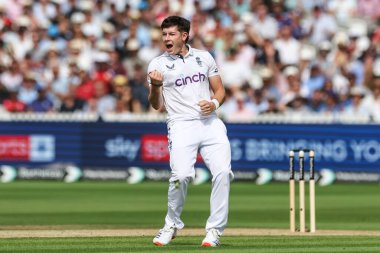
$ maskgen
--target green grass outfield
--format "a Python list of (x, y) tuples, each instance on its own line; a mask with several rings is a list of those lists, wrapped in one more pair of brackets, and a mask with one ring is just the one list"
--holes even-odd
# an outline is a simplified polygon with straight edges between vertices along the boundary
[[(56, 182), (15, 182), (8, 184), (0, 184), (0, 232), (18, 229), (26, 230), (51, 228), (74, 229), (108, 229), (149, 228), (160, 229), (166, 212), (167, 182), (156, 183), (152, 182), (132, 185), (120, 182), (82, 182), (71, 184)], [(151, 244), (152, 236), (121, 237), (116, 236), (104, 237), (52, 238), (0, 238), (0, 252), (207, 252), (358, 252), (380, 252), (380, 236), (284, 236), (222, 236), (222, 247), (215, 249), (203, 249), (199, 246), (202, 236), (179, 236), (169, 247), (157, 248)], [(317, 230), (363, 230), (380, 231), (380, 185), (372, 184), (338, 184), (326, 187), (316, 187), (316, 200)], [(271, 184), (260, 186), (250, 183), (233, 183), (231, 189), (229, 228), (266, 228), (287, 229), (289, 222), (288, 200), (288, 184)], [(209, 213), (209, 204), (210, 184), (190, 186), (183, 216), (187, 228), (203, 228)]]

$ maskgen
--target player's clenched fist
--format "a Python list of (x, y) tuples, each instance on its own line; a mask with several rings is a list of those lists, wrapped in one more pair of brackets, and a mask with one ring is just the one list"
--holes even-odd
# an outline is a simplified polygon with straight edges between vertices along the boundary
[(162, 73), (158, 72), (160, 71), (154, 70), (150, 72), (149, 73), (149, 77), (152, 85), (155, 86), (162, 86), (163, 84), (163, 77)]
[(211, 113), (216, 109), (214, 103), (210, 101), (204, 100), (203, 100), (198, 103), (198, 104), (200, 107), (202, 114), (207, 115)]

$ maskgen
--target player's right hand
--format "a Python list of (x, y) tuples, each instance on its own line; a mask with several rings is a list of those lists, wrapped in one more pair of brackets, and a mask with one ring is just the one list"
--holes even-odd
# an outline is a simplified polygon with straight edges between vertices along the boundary
[(158, 72), (160, 71), (154, 70), (150, 72), (149, 71), (149, 76), (151, 84), (155, 86), (162, 86), (163, 84), (163, 77), (162, 73)]
[(214, 103), (210, 101), (204, 100), (203, 100), (198, 103), (199, 107), (200, 105), (201, 113), (204, 115), (208, 115), (212, 113), (216, 109)]

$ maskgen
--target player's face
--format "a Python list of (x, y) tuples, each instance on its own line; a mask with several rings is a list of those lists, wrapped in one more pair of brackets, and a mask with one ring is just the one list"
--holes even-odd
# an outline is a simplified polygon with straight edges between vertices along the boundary
[(185, 42), (188, 35), (186, 32), (179, 32), (177, 26), (172, 26), (174, 27), (164, 28), (162, 31), (162, 39), (167, 52), (170, 54), (178, 54), (181, 50)]

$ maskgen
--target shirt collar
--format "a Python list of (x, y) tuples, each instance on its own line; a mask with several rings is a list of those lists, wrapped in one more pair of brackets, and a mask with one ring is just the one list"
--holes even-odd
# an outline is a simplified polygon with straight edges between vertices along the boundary
[[(183, 57), (186, 58), (192, 56), (193, 56), (194, 53), (192, 47), (188, 44), (186, 44), (187, 49), (188, 47), (188, 53)], [(165, 51), (165, 55), (170, 57), (170, 58), (174, 60), (179, 58), (179, 56), (177, 55), (173, 55), (166, 52)]]

